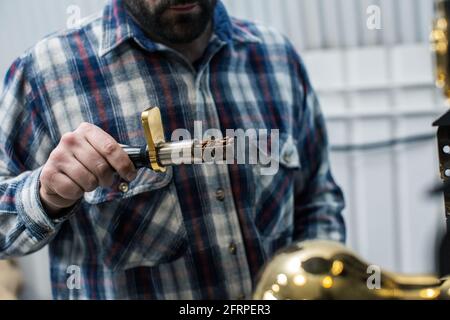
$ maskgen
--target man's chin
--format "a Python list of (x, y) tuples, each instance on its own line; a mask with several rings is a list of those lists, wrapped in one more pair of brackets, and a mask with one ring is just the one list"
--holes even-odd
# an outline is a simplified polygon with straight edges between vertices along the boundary
[(200, 7), (199, 12), (191, 13), (181, 13), (175, 12), (171, 10), (167, 10), (161, 17), (161, 21), (163, 21), (168, 25), (182, 25), (180, 24), (188, 25), (192, 24), (201, 19), (202, 19), (203, 11)]
[(189, 44), (196, 40), (202, 34), (189, 34), (183, 33), (181, 34), (177, 33), (179, 34), (174, 34), (165, 37), (167, 42), (174, 45), (180, 45)]
[[(160, 30), (160, 34), (164, 36), (170, 43), (177, 44), (185, 44), (193, 42), (196, 39), (201, 36), (206, 29), (207, 25), (203, 26), (195, 24), (198, 23), (198, 20), (186, 20), (181, 22), (179, 20), (174, 26), (172, 23), (171, 27), (164, 28)], [(171, 30), (169, 33), (162, 31), (165, 30)]]

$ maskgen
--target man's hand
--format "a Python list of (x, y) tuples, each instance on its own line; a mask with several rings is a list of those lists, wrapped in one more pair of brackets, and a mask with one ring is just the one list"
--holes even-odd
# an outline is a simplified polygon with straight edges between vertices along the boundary
[(94, 191), (98, 186), (109, 187), (114, 183), (114, 173), (117, 172), (124, 180), (131, 181), (136, 178), (136, 169), (128, 156), (114, 139), (108, 134), (99, 128), (91, 124), (83, 123), (75, 131), (63, 135), (59, 144), (51, 154), (47, 162), (44, 166), (40, 178), (40, 194), (41, 200), (50, 217), (57, 217), (61, 211), (72, 206), (83, 197), (84, 193)]

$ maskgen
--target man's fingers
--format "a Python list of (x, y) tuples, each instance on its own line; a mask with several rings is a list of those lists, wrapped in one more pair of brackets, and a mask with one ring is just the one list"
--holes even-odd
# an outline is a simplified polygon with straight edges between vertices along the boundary
[(67, 208), (83, 197), (84, 193), (93, 191), (99, 186), (109, 187), (113, 184), (115, 171), (124, 179), (130, 181), (134, 180), (136, 176), (136, 169), (127, 154), (113, 138), (101, 129), (91, 124), (84, 123), (73, 132), (69, 132), (63, 135), (60, 142), (50, 156), (42, 170), (40, 178), (40, 196), (43, 204), (52, 214), (57, 215), (60, 209)]
[(99, 128), (93, 125), (86, 124), (80, 127), (83, 131), (87, 140), (92, 146), (109, 164), (123, 179), (130, 181), (134, 180), (136, 177), (136, 169), (126, 153), (114, 139), (108, 134)]
[(85, 192), (90, 192), (95, 190), (99, 185), (97, 177), (90, 172), (85, 166), (73, 157), (69, 161), (60, 163), (58, 166), (59, 171), (64, 174), (68, 177), (74, 182)]
[(66, 175), (60, 172), (56, 172), (51, 175), (49, 183), (46, 189), (47, 194), (55, 196), (58, 196), (58, 198), (62, 198), (61, 201), (62, 203), (64, 198), (67, 202), (67, 200), (76, 201), (80, 199), (84, 194), (84, 190), (80, 188), (78, 184)]
[(82, 146), (78, 146), (74, 147), (72, 151), (76, 159), (81, 163), (97, 178), (98, 184), (103, 187), (111, 187), (114, 181), (114, 171), (106, 160), (94, 149), (90, 143), (86, 141)]
[(134, 180), (136, 176), (136, 169), (127, 154), (113, 138), (101, 129), (91, 124), (84, 123), (73, 132), (69, 132), (63, 135), (58, 146), (51, 154), (41, 173), (40, 182), (41, 182), (40, 195), (44, 206), (56, 215), (59, 209), (67, 208), (83, 197), (84, 193), (93, 191), (99, 186), (109, 187), (113, 184), (115, 171), (124, 179), (130, 181)]

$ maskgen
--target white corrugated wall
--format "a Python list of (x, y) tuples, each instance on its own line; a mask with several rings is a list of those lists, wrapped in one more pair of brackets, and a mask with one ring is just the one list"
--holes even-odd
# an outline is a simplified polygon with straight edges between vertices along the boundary
[[(399, 138), (434, 133), (431, 122), (445, 110), (441, 96), (433, 87), (431, 56), (428, 47), (428, 37), (432, 15), (432, 0), (225, 0), (226, 5), (235, 16), (256, 20), (273, 26), (289, 36), (302, 55), (321, 100), (328, 123), (331, 143), (336, 146), (370, 143)], [(429, 199), (426, 192), (438, 179), (437, 152), (434, 139), (422, 142), (367, 151), (331, 152), (335, 177), (345, 190), (348, 205), (345, 211), (349, 232), (349, 245), (369, 261), (395, 271), (410, 272), (433, 272), (435, 267), (434, 252), (438, 231), (444, 227), (442, 199)], [(82, 15), (86, 16), (101, 8), (104, 1), (72, 0), (7, 0), (0, 2), (0, 43), (9, 43), (0, 50), (0, 74), (4, 73), (14, 57), (44, 35), (65, 26), (68, 5), (80, 5)], [(30, 281), (27, 288), (27, 298), (49, 298), (46, 253), (42, 252), (37, 255), (25, 258), (22, 264)], [(372, 5), (381, 9), (381, 30), (370, 30), (367, 26), (367, 10)]]

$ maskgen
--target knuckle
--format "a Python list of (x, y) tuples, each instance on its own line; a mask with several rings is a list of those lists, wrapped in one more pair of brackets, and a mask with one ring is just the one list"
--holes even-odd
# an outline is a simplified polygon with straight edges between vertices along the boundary
[(53, 174), (53, 171), (47, 166), (46, 166), (42, 169), (41, 173), (40, 178), (41, 185), (48, 186), (51, 182)]
[(71, 132), (67, 133), (65, 133), (61, 138), (61, 143), (65, 145), (71, 146), (76, 144), (77, 142), (77, 137), (75, 133)]
[(110, 156), (115, 153), (118, 149), (118, 144), (112, 141), (109, 141), (105, 143), (103, 149), (104, 153), (108, 156)]
[(65, 161), (66, 156), (64, 152), (59, 148), (57, 148), (52, 152), (51, 157), (52, 165), (57, 165), (57, 164)]

